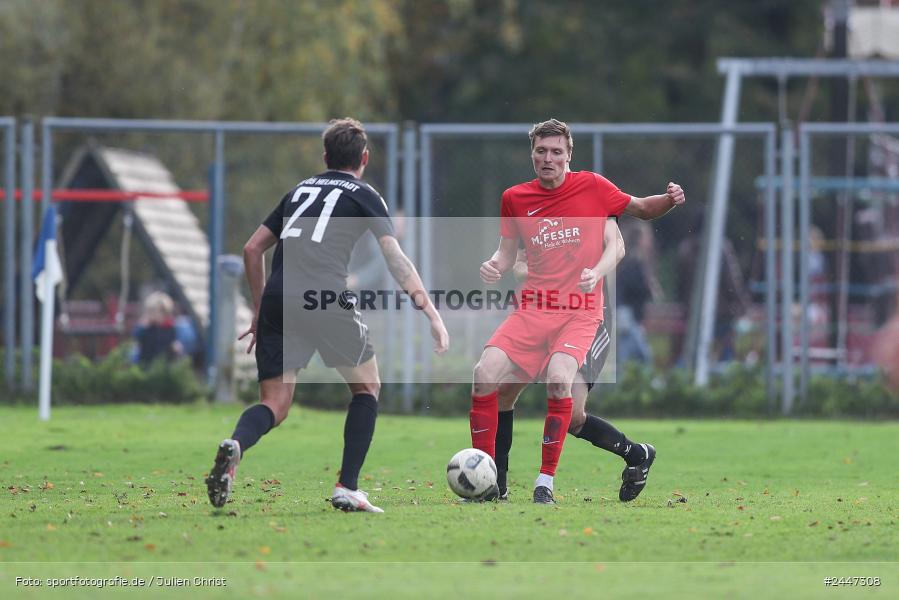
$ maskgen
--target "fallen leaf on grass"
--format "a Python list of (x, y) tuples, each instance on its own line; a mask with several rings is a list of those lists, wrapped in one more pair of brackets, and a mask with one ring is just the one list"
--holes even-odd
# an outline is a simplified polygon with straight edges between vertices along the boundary
[(780, 521), (784, 518), (783, 517), (778, 515), (774, 515), (770, 517), (771, 522), (772, 521)]
[(818, 525), (819, 523), (820, 522), (816, 520), (811, 522), (808, 525), (808, 527), (814, 527)]
[(149, 544), (145, 544), (145, 548), (149, 551), (155, 551), (156, 546), (152, 543), (147, 543)]
[(8, 548), (12, 546), (12, 545), (9, 541), (5, 540), (0, 540), (0, 548)]
[(768, 487), (765, 487), (764, 492), (763, 490), (763, 495), (769, 495), (769, 491)]
[(271, 554), (271, 548), (267, 546), (261, 546), (259, 549), (260, 554), (264, 555), (268, 555)]
[(741, 510), (745, 510), (745, 507), (743, 505), (739, 505), (737, 508), (737, 509), (743, 511)]
[(588, 535), (594, 535), (594, 530), (590, 527), (586, 527), (583, 531), (584, 535), (590, 536)]
[(255, 564), (256, 569), (260, 571), (266, 571), (267, 569), (266, 564), (264, 561), (258, 560)]
[(565, 537), (563, 536), (567, 536), (568, 533), (566, 529), (560, 529), (559, 531), (559, 535)]
[(48, 523), (46, 527), (46, 530), (49, 531), (55, 531), (58, 529), (52, 524)]
[(47, 490), (52, 489), (55, 487), (53, 483), (48, 481), (45, 481), (41, 484), (40, 488), (43, 490)]

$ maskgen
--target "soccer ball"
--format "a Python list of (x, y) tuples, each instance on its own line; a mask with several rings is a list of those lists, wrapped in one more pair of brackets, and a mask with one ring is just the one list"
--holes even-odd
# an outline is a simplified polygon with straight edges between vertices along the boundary
[(460, 451), (451, 458), (447, 466), (447, 479), (450, 489), (461, 497), (474, 500), (490, 500), (498, 494), (497, 481), (497, 473), (494, 461), (488, 454), (478, 449), (468, 448)]

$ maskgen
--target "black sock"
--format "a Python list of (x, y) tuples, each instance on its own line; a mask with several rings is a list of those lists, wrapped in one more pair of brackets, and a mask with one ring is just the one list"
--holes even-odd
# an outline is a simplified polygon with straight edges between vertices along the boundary
[(640, 444), (635, 444), (609, 422), (596, 416), (588, 414), (580, 432), (575, 436), (589, 441), (594, 445), (624, 458), (631, 467), (645, 460), (645, 454)]
[(498, 422), (496, 434), (495, 457), (495, 461), (497, 469), (497, 483), (501, 492), (505, 490), (507, 486), (507, 476), (509, 455), (513, 439), (513, 423), (514, 409), (512, 410), (498, 412)]
[(239, 442), (242, 455), (250, 448), (258, 442), (261, 437), (267, 433), (274, 427), (275, 421), (275, 416), (271, 409), (267, 406), (263, 404), (257, 404), (250, 407), (243, 412), (231, 437)]
[(355, 394), (349, 404), (344, 431), (344, 447), (342, 464), (339, 482), (342, 486), (355, 491), (358, 486), (358, 477), (372, 439), (378, 410), (378, 404), (376, 398), (370, 394)]

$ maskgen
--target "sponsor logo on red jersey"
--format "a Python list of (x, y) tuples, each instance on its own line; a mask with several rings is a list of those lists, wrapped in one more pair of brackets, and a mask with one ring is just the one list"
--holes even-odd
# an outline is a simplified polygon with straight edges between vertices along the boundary
[(580, 228), (576, 226), (572, 227), (566, 227), (562, 218), (542, 218), (537, 221), (536, 226), (537, 233), (530, 238), (531, 245), (542, 247), (543, 251), (558, 248), (571, 243), (580, 244)]

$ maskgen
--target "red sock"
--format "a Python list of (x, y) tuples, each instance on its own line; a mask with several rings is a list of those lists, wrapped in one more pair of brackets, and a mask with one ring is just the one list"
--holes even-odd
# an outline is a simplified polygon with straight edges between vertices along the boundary
[[(472, 446), (489, 454), (491, 458), (495, 458), (495, 443), (498, 420), (498, 391), (482, 396), (472, 395), (472, 407), (470, 413), (470, 419)], [(569, 401), (569, 419), (571, 410)]]
[(542, 449), (542, 463), (539, 472), (554, 477), (571, 419), (573, 401), (571, 397), (558, 399), (547, 399), (547, 415), (545, 420), (544, 435)]

